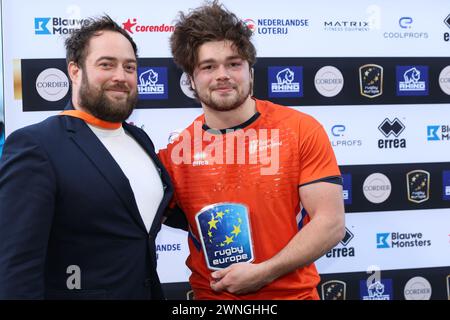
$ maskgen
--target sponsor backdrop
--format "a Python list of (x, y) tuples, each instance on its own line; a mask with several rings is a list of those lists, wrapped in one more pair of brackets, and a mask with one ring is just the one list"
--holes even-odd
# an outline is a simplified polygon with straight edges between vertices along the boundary
[[(0, 77), (0, 155), (1, 157), (5, 137), (4, 126), (4, 109), (3, 88), (3, 77), (4, 76)], [(2, 70), (3, 65), (4, 64), (0, 63), (0, 74), (3, 74), (3, 68)], [(0, 50), (0, 61), (2, 61), (2, 50)], [(0, 49), (2, 41), (1, 38), (2, 36), (0, 32)], [(0, 26), (1, 24), (1, 5), (0, 7)]]
[[(450, 299), (450, 57), (450, 6), (447, 0), (424, 1), (348, 1), (344, 3), (329, 1), (290, 1), (264, 2), (253, 0), (241, 2), (224, 0), (225, 4), (241, 18), (253, 32), (259, 58), (255, 67), (255, 96), (282, 104), (315, 116), (323, 125), (331, 141), (344, 177), (344, 194), (346, 209), (346, 237), (316, 263), (322, 278), (319, 291), (323, 299)], [(150, 134), (157, 148), (163, 148), (170, 138), (202, 112), (189, 90), (186, 78), (171, 60), (168, 41), (177, 12), (198, 6), (201, 0), (174, 0), (162, 5), (156, 2), (135, 0), (125, 5), (121, 2), (72, 0), (30, 2), (23, 0), (2, 0), (4, 93), (6, 134), (26, 125), (40, 121), (64, 108), (71, 94), (65, 66), (63, 42), (66, 36), (83, 24), (86, 17), (108, 13), (131, 34), (139, 46), (139, 104), (129, 120)], [(188, 299), (187, 234), (181, 231), (164, 227), (158, 238), (159, 272), (169, 298)]]

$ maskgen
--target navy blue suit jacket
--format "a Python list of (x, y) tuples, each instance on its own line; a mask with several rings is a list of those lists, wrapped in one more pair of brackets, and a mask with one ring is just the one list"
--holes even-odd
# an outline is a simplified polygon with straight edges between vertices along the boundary
[[(12, 133), (6, 141), (0, 163), (0, 299), (164, 299), (156, 268), (155, 238), (161, 226), (162, 215), (174, 191), (169, 176), (156, 155), (150, 138), (139, 128), (123, 123), (123, 127), (144, 148), (159, 170), (164, 188), (164, 195), (149, 233), (146, 229), (138, 209), (129, 181), (102, 143), (82, 120), (67, 116), (54, 116), (40, 123), (23, 128)], [(80, 271), (80, 289), (69, 289), (74, 273), (70, 266), (76, 266)]]

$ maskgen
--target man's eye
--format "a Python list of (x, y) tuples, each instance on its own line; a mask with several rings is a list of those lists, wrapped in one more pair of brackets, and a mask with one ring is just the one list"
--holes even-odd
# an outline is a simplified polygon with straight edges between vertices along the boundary
[(126, 70), (130, 72), (134, 72), (136, 70), (136, 66), (132, 65), (129, 65), (125, 67)]

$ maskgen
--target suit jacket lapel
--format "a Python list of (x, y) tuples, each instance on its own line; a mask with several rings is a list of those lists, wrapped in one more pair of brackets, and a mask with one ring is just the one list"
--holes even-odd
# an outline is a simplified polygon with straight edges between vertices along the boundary
[(133, 218), (136, 222), (146, 233), (148, 232), (143, 221), (138, 209), (133, 192), (128, 179), (111, 155), (97, 137), (82, 120), (71, 117), (65, 117), (68, 132), (71, 138), (91, 161), (109, 183), (130, 213)]

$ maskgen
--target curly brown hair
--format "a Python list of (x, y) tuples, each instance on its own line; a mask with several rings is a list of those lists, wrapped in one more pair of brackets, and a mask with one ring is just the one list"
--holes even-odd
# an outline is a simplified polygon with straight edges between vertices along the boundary
[(185, 14), (179, 11), (179, 18), (175, 25), (175, 30), (170, 39), (170, 44), (173, 57), (176, 64), (192, 77), (198, 59), (198, 48), (203, 44), (207, 42), (229, 40), (237, 50), (239, 55), (244, 59), (248, 61), (250, 68), (256, 63), (256, 50), (250, 39), (252, 35), (252, 31), (234, 14), (229, 11), (215, 0)]

